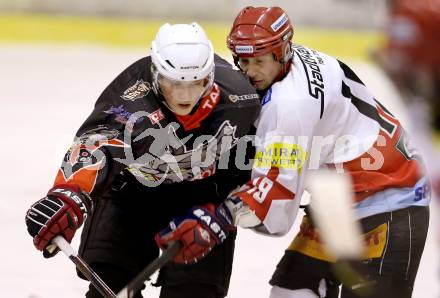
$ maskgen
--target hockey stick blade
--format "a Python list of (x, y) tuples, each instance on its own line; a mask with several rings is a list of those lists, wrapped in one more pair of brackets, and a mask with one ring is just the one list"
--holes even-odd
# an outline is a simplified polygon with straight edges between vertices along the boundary
[(88, 279), (104, 298), (114, 298), (118, 297), (115, 294), (105, 283), (82, 258), (78, 256), (78, 254), (72, 246), (61, 236), (56, 236), (51, 242), (56, 245), (76, 266), (81, 273)]
[(353, 207), (353, 196), (351, 180), (349, 176), (331, 171), (324, 170), (311, 173), (307, 178), (307, 184), (311, 194), (311, 207), (313, 219), (317, 227), (328, 252), (337, 258), (350, 259), (356, 259), (362, 256), (363, 250), (361, 230), (359, 222), (355, 220), (355, 215)]
[(174, 257), (179, 250), (180, 250), (182, 246), (181, 242), (178, 241), (173, 243), (166, 249), (163, 252), (159, 257), (154, 260), (141, 272), (130, 282), (117, 294), (117, 298), (129, 298), (134, 297), (135, 293), (140, 290), (143, 286), (145, 281), (149, 280), (150, 277), (158, 270)]

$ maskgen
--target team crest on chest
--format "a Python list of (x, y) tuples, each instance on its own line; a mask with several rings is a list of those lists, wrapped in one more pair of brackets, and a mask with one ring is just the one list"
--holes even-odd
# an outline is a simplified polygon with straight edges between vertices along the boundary
[(141, 79), (142, 80), (137, 80), (135, 84), (124, 91), (123, 95), (121, 97), (125, 100), (132, 101), (145, 97), (149, 92), (151, 90), (151, 86), (149, 82), (146, 82)]
[[(186, 180), (190, 181), (207, 178), (216, 172), (216, 164), (222, 154), (237, 144), (238, 138), (235, 136), (236, 126), (232, 126), (229, 121), (224, 121), (217, 130), (215, 135), (198, 136), (193, 140), (191, 136), (181, 139), (177, 136), (176, 127), (169, 125), (163, 129), (163, 133), (158, 133), (161, 137), (160, 141), (157, 137), (157, 144), (153, 143), (150, 148), (150, 152), (144, 158), (142, 162), (130, 163), (128, 169), (136, 177), (149, 182), (162, 183), (171, 183), (180, 182)], [(137, 138), (142, 138), (146, 136), (141, 135)]]

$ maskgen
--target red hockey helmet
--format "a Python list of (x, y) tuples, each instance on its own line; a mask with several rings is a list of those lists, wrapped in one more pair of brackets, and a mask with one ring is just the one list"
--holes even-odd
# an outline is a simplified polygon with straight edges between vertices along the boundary
[(293, 33), (293, 27), (286, 13), (279, 7), (256, 7), (248, 6), (240, 11), (234, 22), (231, 30), (227, 38), (227, 45), (231, 52), (236, 62), (239, 57), (256, 57), (269, 53), (273, 53), (276, 60), (286, 64), (291, 59), (292, 55), (290, 46)]
[(387, 42), (385, 50), (389, 59), (391, 59), (397, 69), (406, 69), (411, 72), (411, 68), (422, 68), (431, 73), (439, 73), (440, 67), (440, 0), (398, 0), (394, 2), (394, 6), (391, 11), (390, 22), (387, 29)]

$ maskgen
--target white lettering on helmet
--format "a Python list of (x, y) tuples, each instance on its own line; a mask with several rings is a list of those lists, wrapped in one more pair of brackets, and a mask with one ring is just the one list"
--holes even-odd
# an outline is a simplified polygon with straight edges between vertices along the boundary
[(249, 45), (245, 46), (241, 45), (237, 45), (236, 47), (235, 45), (235, 52), (239, 54), (244, 53), (251, 53), (255, 52), (253, 50), (253, 46)]
[(275, 32), (279, 30), (288, 20), (288, 18), (286, 14), (284, 12), (271, 26), (272, 30)]

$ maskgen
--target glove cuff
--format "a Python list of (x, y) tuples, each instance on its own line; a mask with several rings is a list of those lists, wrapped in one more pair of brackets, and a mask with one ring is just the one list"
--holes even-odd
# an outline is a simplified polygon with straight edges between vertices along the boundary
[(208, 230), (214, 234), (216, 238), (217, 243), (222, 243), (227, 238), (228, 234), (227, 226), (225, 226), (224, 220), (220, 220), (217, 216), (204, 207), (193, 207), (190, 212), (191, 216), (199, 222), (202, 226), (206, 226)]
[(224, 203), (220, 205), (225, 207), (222, 209), (228, 210), (230, 215), (231, 221), (234, 226), (239, 226), (243, 228), (253, 228), (262, 224), (262, 222), (257, 216), (253, 210), (242, 200), (237, 196), (231, 196), (226, 199)]
[(47, 194), (49, 196), (53, 196), (58, 198), (70, 206), (74, 209), (75, 213), (79, 218), (78, 226), (81, 226), (90, 212), (93, 206), (93, 202), (89, 195), (81, 190), (79, 186), (75, 185), (65, 184), (59, 184), (50, 189)]

